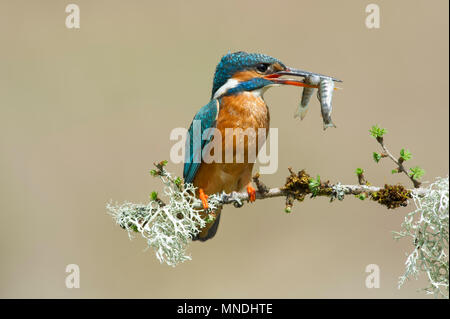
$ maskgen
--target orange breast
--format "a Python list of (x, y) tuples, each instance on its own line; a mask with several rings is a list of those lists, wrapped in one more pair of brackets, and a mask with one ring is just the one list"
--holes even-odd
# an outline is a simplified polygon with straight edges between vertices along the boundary
[[(264, 128), (267, 136), (270, 120), (268, 108), (261, 96), (248, 92), (237, 95), (228, 96), (221, 98), (220, 108), (217, 120), (216, 127), (220, 131), (222, 139), (222, 163), (202, 163), (198, 171), (194, 180), (195, 187), (203, 188), (206, 194), (211, 194), (224, 191), (228, 193), (234, 191), (239, 191), (251, 181), (253, 167), (255, 158), (249, 157), (249, 151), (256, 156), (262, 144), (257, 129)], [(226, 162), (225, 153), (228, 148), (233, 150), (233, 157), (232, 162)], [(244, 154), (243, 163), (236, 163), (236, 158), (239, 153)], [(233, 129), (234, 137), (226, 139), (226, 135), (231, 133), (226, 131), (227, 127)], [(252, 136), (250, 131), (245, 131), (250, 128), (256, 134)]]

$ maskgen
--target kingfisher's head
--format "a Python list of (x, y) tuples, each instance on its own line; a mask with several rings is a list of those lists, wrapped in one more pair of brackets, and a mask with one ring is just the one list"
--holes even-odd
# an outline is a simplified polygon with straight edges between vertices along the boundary
[(217, 65), (214, 77), (212, 93), (212, 98), (218, 98), (225, 95), (235, 94), (246, 91), (254, 91), (261, 94), (268, 88), (275, 85), (290, 85), (306, 87), (318, 87), (313, 85), (309, 85), (300, 80), (286, 79), (279, 78), (284, 75), (305, 77), (314, 75), (323, 78), (331, 79), (335, 81), (341, 81), (331, 77), (288, 67), (283, 63), (277, 59), (267, 55), (254, 53), (240, 52), (230, 53), (222, 57), (221, 61)]

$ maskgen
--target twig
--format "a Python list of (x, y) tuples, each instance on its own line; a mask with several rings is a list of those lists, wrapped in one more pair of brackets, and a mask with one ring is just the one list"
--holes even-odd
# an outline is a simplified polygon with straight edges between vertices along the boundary
[(394, 157), (390, 151), (387, 148), (384, 143), (383, 137), (381, 136), (376, 138), (377, 142), (379, 143), (382, 148), (384, 152), (385, 153), (381, 155), (384, 157), (386, 156), (388, 157), (398, 166), (397, 170), (399, 171), (397, 172), (403, 172), (412, 182), (415, 188), (419, 188), (421, 186), (421, 182), (420, 182), (413, 178), (413, 176), (408, 174), (408, 173), (403, 164), (404, 161), (402, 157), (398, 158), (398, 159)]
[(253, 181), (257, 187), (257, 191), (262, 194), (264, 194), (268, 192), (269, 190), (267, 186), (263, 183), (260, 180), (260, 175), (261, 174), (257, 173), (253, 176)]

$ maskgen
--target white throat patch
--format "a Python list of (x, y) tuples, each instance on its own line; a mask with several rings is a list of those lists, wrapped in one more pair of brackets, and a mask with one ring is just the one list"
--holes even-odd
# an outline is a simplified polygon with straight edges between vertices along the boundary
[[(237, 79), (229, 78), (226, 83), (219, 88), (216, 92), (213, 97), (213, 99), (217, 99), (223, 95), (229, 90), (238, 86), (240, 82), (241, 81), (235, 80)], [(280, 84), (270, 84), (265, 86), (261, 88), (246, 92), (252, 94), (257, 97), (263, 98), (263, 94), (265, 93), (267, 89), (273, 86), (277, 86)]]
[(226, 83), (219, 88), (215, 93), (213, 97), (213, 99), (217, 99), (218, 98), (224, 94), (230, 89), (234, 88), (240, 83), (238, 80), (231, 78), (229, 79), (228, 79)]

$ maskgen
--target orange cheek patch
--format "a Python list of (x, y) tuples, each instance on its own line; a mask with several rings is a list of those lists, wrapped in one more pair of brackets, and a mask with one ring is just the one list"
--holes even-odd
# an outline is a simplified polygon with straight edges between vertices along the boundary
[(246, 71), (239, 72), (235, 74), (234, 74), (232, 78), (237, 80), (241, 82), (247, 81), (253, 78), (258, 77), (262, 77), (264, 76), (260, 74), (255, 71), (248, 70)]

